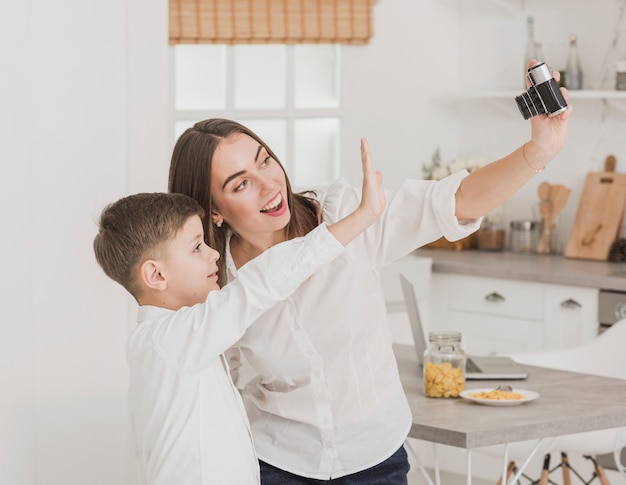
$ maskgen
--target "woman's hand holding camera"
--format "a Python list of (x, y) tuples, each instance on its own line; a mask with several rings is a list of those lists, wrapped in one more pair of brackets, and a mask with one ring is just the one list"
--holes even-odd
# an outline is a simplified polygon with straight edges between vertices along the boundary
[[(537, 91), (542, 92), (542, 99), (548, 96), (554, 96), (554, 99), (545, 100), (543, 105), (554, 106), (559, 103), (552, 91), (557, 88), (567, 107), (553, 115), (543, 114), (531, 117), (531, 140), (523, 146), (523, 155), (528, 165), (537, 171), (541, 171), (556, 154), (563, 148), (568, 130), (569, 120), (573, 112), (573, 107), (570, 103), (567, 89), (557, 87), (560, 76), (558, 71), (551, 72), (553, 79), (546, 80), (546, 89), (542, 91), (540, 87)], [(532, 85), (530, 76), (526, 76), (526, 82), (529, 90), (536, 89)], [(531, 60), (526, 68), (530, 69), (538, 64), (536, 60)]]

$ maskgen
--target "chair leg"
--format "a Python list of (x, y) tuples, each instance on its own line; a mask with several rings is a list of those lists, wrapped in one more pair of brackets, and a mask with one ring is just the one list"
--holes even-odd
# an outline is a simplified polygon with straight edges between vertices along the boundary
[(568, 459), (567, 454), (563, 452), (561, 452), (561, 459), (562, 471), (563, 485), (571, 485), (571, 480), (570, 467)]
[(583, 456), (593, 462), (595, 473), (599, 480), (601, 485), (610, 485), (610, 482), (607, 477), (603, 467), (592, 457), (587, 455)]
[[(582, 455), (587, 459), (591, 461), (593, 465), (593, 471), (591, 477), (587, 480), (570, 465), (566, 452), (561, 452), (561, 461), (557, 465), (550, 469), (550, 453), (545, 455), (542, 469), (540, 477), (537, 479), (522, 474), (522, 477), (528, 481), (530, 485), (556, 485), (556, 483), (550, 479), (551, 474), (561, 468), (562, 472), (562, 485), (572, 485), (571, 473), (573, 473), (582, 485), (591, 485), (597, 478), (600, 485), (611, 485), (602, 465), (597, 462), (594, 457), (587, 455)], [(509, 479), (516, 474), (517, 468), (514, 461), (510, 461), (507, 468), (507, 477), (503, 483), (501, 476), (497, 482), (497, 485), (501, 485), (508, 484)], [(517, 481), (518, 485), (521, 482)]]
[(548, 485), (549, 483), (549, 479), (550, 467), (549, 469), (550, 461), (550, 457), (551, 457), (550, 453), (547, 453), (544, 458), (543, 469), (542, 468), (541, 476), (539, 481), (539, 485)]
[(504, 485), (508, 484), (508, 480), (509, 480), (513, 473), (513, 471), (516, 467), (515, 462), (511, 460), (508, 464), (506, 472), (506, 478), (503, 482), (503, 478), (501, 475), (497, 483), (497, 485)]

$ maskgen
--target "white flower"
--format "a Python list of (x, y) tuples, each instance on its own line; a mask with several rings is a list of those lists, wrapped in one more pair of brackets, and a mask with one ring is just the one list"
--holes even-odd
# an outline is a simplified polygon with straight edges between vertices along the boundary
[(483, 157), (473, 157), (467, 160), (466, 169), (470, 172), (479, 168), (480, 168), (486, 164), (486, 159)]
[(486, 162), (485, 158), (476, 156), (465, 159), (459, 159), (453, 160), (446, 165), (441, 163), (440, 149), (438, 147), (433, 154), (431, 163), (422, 165), (423, 178), (427, 180), (440, 180), (451, 174), (464, 169), (470, 172), (483, 166)]
[(437, 167), (433, 169), (432, 174), (432, 180), (440, 180), (444, 178), (450, 174), (451, 173), (448, 169), (447, 167)]
[(464, 159), (458, 159), (452, 161), (448, 164), (448, 168), (451, 174), (461, 170), (469, 168), (468, 167), (468, 161)]

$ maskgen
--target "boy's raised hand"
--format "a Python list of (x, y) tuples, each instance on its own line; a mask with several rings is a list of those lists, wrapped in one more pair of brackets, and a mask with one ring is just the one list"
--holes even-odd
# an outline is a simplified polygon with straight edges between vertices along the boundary
[(382, 183), (382, 173), (373, 169), (369, 145), (366, 139), (362, 138), (360, 142), (363, 176), (361, 209), (367, 212), (375, 219), (381, 215), (385, 208), (386, 204), (386, 200)]
[(384, 210), (386, 205), (386, 201), (382, 184), (382, 174), (373, 170), (368, 144), (365, 139), (361, 139), (361, 152), (363, 175), (362, 196), (359, 206), (351, 213), (328, 227), (328, 229), (336, 238), (341, 243), (345, 246), (356, 237), (364, 231), (380, 217)]

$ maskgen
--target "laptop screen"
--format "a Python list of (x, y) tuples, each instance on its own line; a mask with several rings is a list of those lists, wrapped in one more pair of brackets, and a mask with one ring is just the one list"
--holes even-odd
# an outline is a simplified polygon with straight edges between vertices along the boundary
[(399, 274), (401, 285), (406, 308), (408, 314), (414, 341), (415, 348), (420, 366), (423, 366), (423, 357), (424, 353), (427, 348), (427, 343), (418, 306), (413, 284), (402, 274)]

